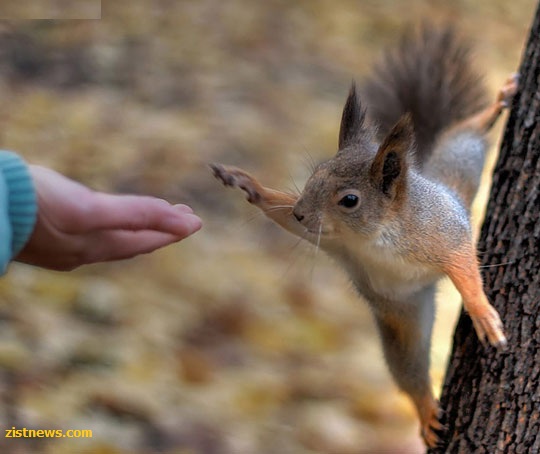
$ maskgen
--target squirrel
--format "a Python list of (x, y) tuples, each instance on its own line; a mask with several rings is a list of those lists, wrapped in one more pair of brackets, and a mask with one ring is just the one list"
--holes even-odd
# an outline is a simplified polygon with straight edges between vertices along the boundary
[(226, 186), (238, 187), (247, 193), (247, 200), (262, 210), (266, 216), (290, 232), (320, 247), (343, 266), (360, 295), (367, 300), (374, 316), (389, 369), (397, 384), (411, 398), (419, 417), (422, 437), (429, 448), (437, 445), (441, 428), (439, 403), (433, 396), (429, 373), (431, 335), (434, 318), (435, 283), (446, 274), (461, 294), (465, 310), (471, 318), (479, 340), (502, 349), (507, 343), (500, 317), (485, 295), (470, 224), (470, 207), (478, 187), (488, 147), (486, 135), (517, 90), (518, 75), (510, 76), (493, 102), (486, 105), (483, 81), (473, 69), (471, 51), (451, 27), (424, 26), (405, 33), (397, 48), (387, 50), (359, 91), (353, 81), (342, 113), (337, 154), (315, 167), (300, 196), (264, 187), (250, 174), (235, 167), (211, 164), (214, 175)]

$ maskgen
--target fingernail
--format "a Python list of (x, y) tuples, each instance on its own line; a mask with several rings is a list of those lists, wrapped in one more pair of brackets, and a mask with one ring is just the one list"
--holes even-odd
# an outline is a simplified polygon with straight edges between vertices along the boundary
[(193, 213), (193, 209), (187, 205), (183, 204), (177, 204), (173, 207), (178, 211), (184, 213), (192, 214)]
[(186, 213), (185, 217), (186, 221), (186, 225), (188, 228), (189, 234), (190, 234), (194, 233), (202, 228), (202, 220), (197, 216), (193, 214)]

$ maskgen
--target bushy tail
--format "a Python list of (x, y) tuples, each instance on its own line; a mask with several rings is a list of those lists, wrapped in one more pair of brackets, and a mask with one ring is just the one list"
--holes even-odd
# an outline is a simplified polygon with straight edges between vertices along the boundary
[(398, 46), (386, 52), (374, 69), (373, 74), (363, 85), (363, 99), (367, 102), (368, 114), (380, 127), (380, 133), (385, 134), (404, 113), (411, 112), (416, 134), (419, 163), (424, 161), (439, 133), (451, 124), (465, 118), (485, 106), (486, 95), (482, 79), (473, 69), (470, 47), (458, 40), (454, 28), (448, 27), (436, 28), (432, 26), (424, 25), (419, 29), (406, 32)]

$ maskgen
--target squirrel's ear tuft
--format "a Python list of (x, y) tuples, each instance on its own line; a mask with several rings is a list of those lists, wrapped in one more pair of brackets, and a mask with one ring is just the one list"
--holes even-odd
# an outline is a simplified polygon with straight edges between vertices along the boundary
[(411, 115), (407, 114), (402, 116), (383, 141), (379, 148), (371, 167), (371, 177), (376, 186), (387, 196), (393, 199), (405, 193), (405, 188), (410, 156), (414, 146), (414, 132)]
[(361, 106), (356, 90), (355, 82), (353, 81), (343, 110), (339, 135), (339, 141), (338, 145), (340, 150), (356, 142), (362, 131), (365, 118), (365, 111)]

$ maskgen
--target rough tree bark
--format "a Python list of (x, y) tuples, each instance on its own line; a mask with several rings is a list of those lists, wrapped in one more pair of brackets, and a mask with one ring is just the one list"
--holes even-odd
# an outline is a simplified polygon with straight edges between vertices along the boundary
[(519, 91), (514, 101), (504, 136), (499, 159), (494, 172), (492, 190), (479, 243), (486, 293), (503, 318), (509, 346), (503, 353), (479, 344), (468, 316), (462, 314), (456, 329), (454, 344), (441, 400), (444, 411), (443, 422), (447, 428), (443, 436), (443, 443), (430, 453), (540, 453), (540, 153), (540, 9), (539, 5), (520, 69), (521, 78)]

